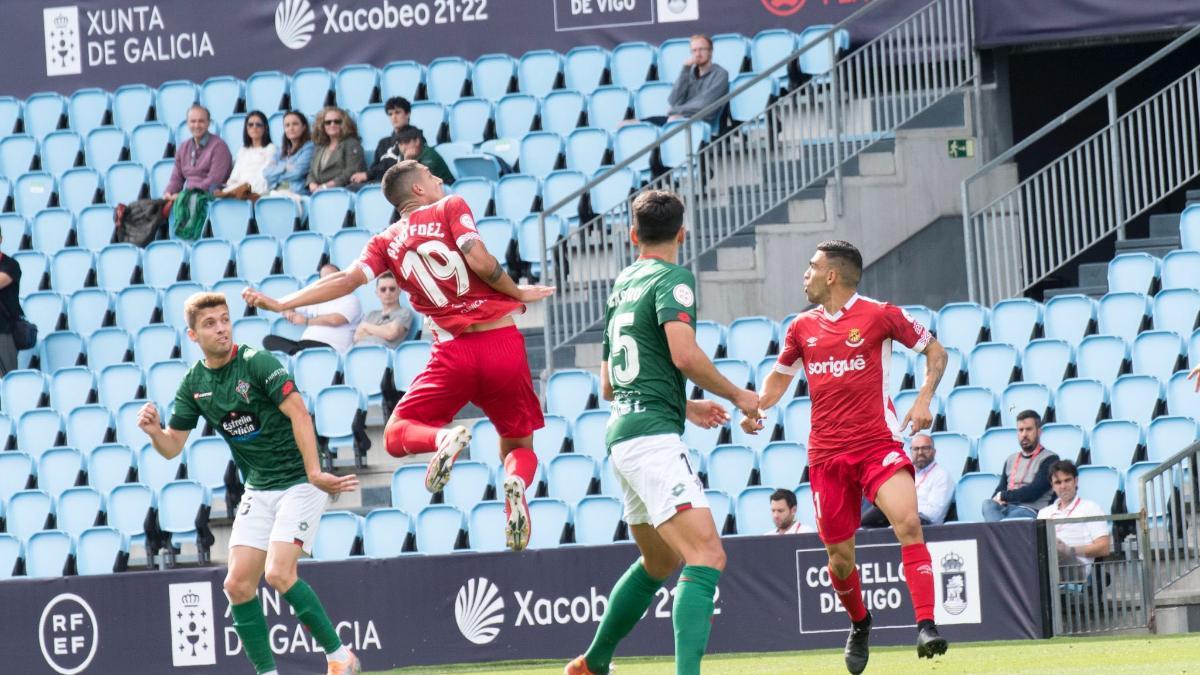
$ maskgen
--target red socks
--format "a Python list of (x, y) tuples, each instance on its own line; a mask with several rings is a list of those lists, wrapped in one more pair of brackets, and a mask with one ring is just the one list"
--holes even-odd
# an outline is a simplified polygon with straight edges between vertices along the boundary
[(504, 458), (504, 466), (506, 474), (510, 476), (519, 476), (523, 481), (527, 490), (533, 483), (538, 461), (536, 455), (532, 449), (526, 448), (515, 448)]
[(933, 574), (930, 554), (924, 543), (906, 545), (901, 548), (903, 566), (907, 583), (913, 603), (916, 621), (934, 620), (934, 597)]
[(389, 454), (396, 457), (402, 457), (406, 455), (425, 453), (436, 451), (437, 447), (436, 439), (439, 428), (421, 424), (409, 420), (397, 419), (385, 432), (386, 449)]
[(856, 567), (845, 579), (839, 579), (831, 566), (829, 569), (832, 585), (836, 592), (839, 600), (844, 606), (852, 621), (857, 622), (866, 618), (867, 612), (862, 599), (860, 577)]

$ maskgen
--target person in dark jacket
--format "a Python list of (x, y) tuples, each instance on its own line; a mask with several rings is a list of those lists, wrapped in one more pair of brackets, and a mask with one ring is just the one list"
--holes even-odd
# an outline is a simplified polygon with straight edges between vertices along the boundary
[(350, 181), (351, 189), (356, 189), (366, 184), (380, 183), (384, 174), (395, 162), (394, 155), (388, 155), (398, 141), (398, 134), (410, 125), (411, 105), (409, 101), (402, 97), (397, 96), (389, 98), (385, 104), (385, 109), (393, 127), (393, 133), (378, 142), (373, 157), (372, 164), (364, 171), (359, 171), (352, 175)]
[(1039, 511), (1050, 503), (1053, 497), (1050, 468), (1060, 459), (1056, 454), (1044, 448), (1040, 442), (1042, 421), (1040, 415), (1032, 410), (1025, 410), (1017, 415), (1017, 435), (1021, 449), (1007, 459), (996, 491), (992, 498), (983, 502), (982, 511), (985, 521), (991, 522), (1007, 519), (1036, 518)]
[(21, 272), (20, 264), (9, 255), (0, 252), (0, 377), (17, 367), (18, 351), (15, 345), (13, 333), (16, 319), (22, 315), (19, 301), (19, 291)]
[(454, 181), (454, 177), (444, 160), (438, 152), (426, 144), (423, 132), (417, 127), (410, 126), (397, 134), (398, 139), (393, 152), (394, 156), (389, 167), (399, 161), (407, 159), (415, 160), (429, 169), (432, 174), (441, 179), (444, 184), (451, 185)]

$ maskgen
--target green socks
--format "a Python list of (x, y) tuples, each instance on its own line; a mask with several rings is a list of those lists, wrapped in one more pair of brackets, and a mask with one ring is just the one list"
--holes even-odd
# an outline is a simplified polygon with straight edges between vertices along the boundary
[(705, 651), (712, 624), (711, 620), (714, 608), (714, 593), (721, 574), (719, 570), (710, 567), (689, 565), (684, 567), (680, 576), (673, 607), (673, 620), (675, 639), (676, 675), (699, 675), (700, 663)]
[(241, 641), (247, 657), (255, 668), (256, 673), (265, 673), (275, 670), (275, 659), (270, 647), (267, 625), (259, 598), (256, 595), (253, 599), (244, 603), (232, 605), (231, 609), (235, 630)]
[(589, 670), (598, 675), (608, 673), (616, 646), (634, 627), (649, 607), (657, 591), (665, 580), (651, 578), (638, 559), (616, 583), (609, 597), (609, 602), (592, 643), (585, 655)]
[(297, 579), (290, 589), (283, 594), (283, 598), (291, 605), (301, 623), (306, 626), (328, 655), (341, 648), (342, 644), (318, 597), (308, 584), (301, 579)]

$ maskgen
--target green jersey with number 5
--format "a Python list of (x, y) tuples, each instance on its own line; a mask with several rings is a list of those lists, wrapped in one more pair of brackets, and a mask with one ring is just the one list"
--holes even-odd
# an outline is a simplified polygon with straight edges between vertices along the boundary
[(683, 434), (686, 410), (685, 377), (673, 364), (664, 326), (669, 321), (681, 321), (695, 327), (695, 280), (689, 269), (655, 258), (642, 258), (620, 272), (606, 306), (606, 325), (603, 343), (603, 358), (607, 361), (614, 398), (606, 439), (608, 446), (636, 437), (667, 433)]

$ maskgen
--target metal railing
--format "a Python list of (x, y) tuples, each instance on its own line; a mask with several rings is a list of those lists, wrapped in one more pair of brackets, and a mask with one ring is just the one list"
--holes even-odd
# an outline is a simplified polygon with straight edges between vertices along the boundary
[[(863, 7), (821, 36), (742, 85), (572, 194), (547, 207), (540, 216), (542, 278), (554, 281), (560, 291), (548, 300), (544, 331), (547, 371), (553, 371), (555, 350), (598, 326), (604, 315), (604, 302), (617, 276), (637, 255), (628, 239), (630, 203), (645, 190), (668, 190), (680, 194), (686, 204), (689, 238), (681, 254), (681, 264), (697, 266), (698, 258), (802, 191), (832, 174), (839, 205), (842, 164), (950, 94), (978, 80), (971, 0), (933, 0), (866, 44), (836, 60), (829, 72), (781, 95), (763, 111), (702, 147), (704, 120), (757, 87), (773, 86), (773, 75), (811, 49), (829, 49), (836, 34), (866, 14), (889, 3), (879, 0)], [(611, 204), (591, 203), (595, 214), (556, 241), (546, 241), (546, 219), (573, 216), (583, 195), (600, 193), (607, 180), (619, 180), (628, 167), (641, 165), (670, 143), (683, 144), (688, 157), (681, 164), (648, 181), (643, 187)]]
[(1146, 520), (1147, 536), (1143, 550), (1144, 557), (1153, 563), (1154, 573), (1153, 591), (1161, 591), (1200, 567), (1200, 488), (1197, 462), (1200, 458), (1200, 443), (1195, 443), (1141, 476), (1137, 488), (1142, 512)]
[[(1143, 630), (1149, 627), (1153, 613), (1153, 595), (1150, 569), (1143, 559), (1146, 530), (1142, 514), (1123, 514), (1073, 518), (1045, 521), (1048, 570), (1051, 592), (1051, 616), (1054, 635), (1086, 635), (1124, 631)], [(1076, 559), (1060, 559), (1055, 533), (1057, 528), (1070, 523), (1084, 523), (1102, 521), (1110, 524), (1110, 554), (1090, 563), (1083, 563)], [(1135, 547), (1120, 546), (1113, 535), (1123, 528), (1134, 527), (1139, 545)]]
[[(1121, 235), (1123, 226), (1200, 173), (1200, 65), (1125, 114), (1118, 115), (1117, 89), (1200, 34), (1199, 24), (978, 170), (962, 183), (961, 196), (970, 300), (987, 304), (1020, 295), (1111, 233)], [(1014, 161), (1015, 156), (1102, 99), (1106, 100), (1109, 124), (1055, 160), (996, 197), (987, 191), (999, 178), (996, 171)]]

